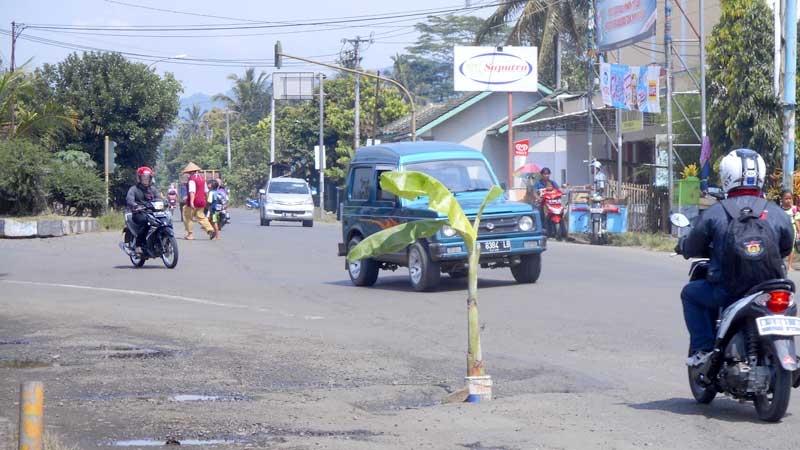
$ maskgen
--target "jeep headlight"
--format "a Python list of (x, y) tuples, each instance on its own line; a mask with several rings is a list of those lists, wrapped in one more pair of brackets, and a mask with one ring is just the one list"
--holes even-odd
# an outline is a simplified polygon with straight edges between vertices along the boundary
[(451, 226), (447, 225), (443, 225), (441, 229), (442, 234), (446, 237), (448, 238), (452, 237), (456, 235), (456, 230), (451, 227)]
[(521, 231), (528, 231), (532, 230), (534, 226), (534, 222), (532, 218), (529, 216), (522, 216), (519, 220), (518, 222), (518, 226)]

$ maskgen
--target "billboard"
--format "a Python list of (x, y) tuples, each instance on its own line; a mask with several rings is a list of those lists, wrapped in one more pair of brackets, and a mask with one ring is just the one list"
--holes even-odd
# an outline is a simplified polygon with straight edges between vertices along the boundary
[(273, 72), (273, 95), (276, 100), (310, 100), (314, 98), (314, 88), (315, 74), (312, 72)]
[(596, 22), (597, 44), (600, 51), (608, 51), (629, 45), (655, 35), (657, 14), (657, 0), (597, 0), (596, 11)]
[(661, 113), (659, 100), (660, 84), (660, 66), (631, 66), (616, 64), (600, 63), (600, 84), (603, 101), (605, 105), (625, 110), (655, 113)]
[(490, 91), (513, 92), (538, 92), (538, 75), (537, 62), (538, 53), (536, 47), (472, 47), (456, 46), (454, 50), (454, 91)]

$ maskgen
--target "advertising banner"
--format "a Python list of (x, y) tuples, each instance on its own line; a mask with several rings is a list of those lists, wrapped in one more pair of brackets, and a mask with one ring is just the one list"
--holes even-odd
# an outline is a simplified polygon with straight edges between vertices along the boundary
[(454, 50), (454, 91), (463, 91), (538, 92), (537, 47), (520, 47), (504, 46), (501, 51), (495, 47), (472, 47), (456, 46)]
[(596, 15), (597, 44), (600, 51), (607, 51), (623, 47), (645, 39), (655, 35), (657, 14), (657, 0), (597, 0)]
[(521, 140), (514, 143), (515, 156), (527, 157), (529, 152), (529, 139), (524, 139), (526, 140)]
[(600, 63), (600, 79), (602, 98), (605, 105), (625, 110), (653, 113), (660, 113), (659, 92), (660, 86), (659, 82), (660, 72), (660, 66), (631, 66), (616, 64)]

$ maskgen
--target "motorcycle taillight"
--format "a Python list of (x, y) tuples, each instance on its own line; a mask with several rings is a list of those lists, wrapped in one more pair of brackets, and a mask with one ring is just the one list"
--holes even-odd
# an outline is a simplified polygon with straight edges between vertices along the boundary
[(786, 311), (791, 304), (791, 293), (786, 291), (775, 291), (769, 293), (770, 298), (766, 302), (766, 306), (771, 312), (776, 313), (782, 313)]

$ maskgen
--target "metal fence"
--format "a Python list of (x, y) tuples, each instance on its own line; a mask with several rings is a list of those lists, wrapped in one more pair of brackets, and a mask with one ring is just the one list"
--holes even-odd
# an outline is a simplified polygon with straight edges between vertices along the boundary
[(648, 185), (628, 183), (618, 183), (611, 180), (608, 187), (608, 198), (612, 198), (619, 203), (627, 206), (628, 222), (628, 232), (646, 232), (650, 233), (661, 232), (668, 232), (669, 199), (667, 190)]

